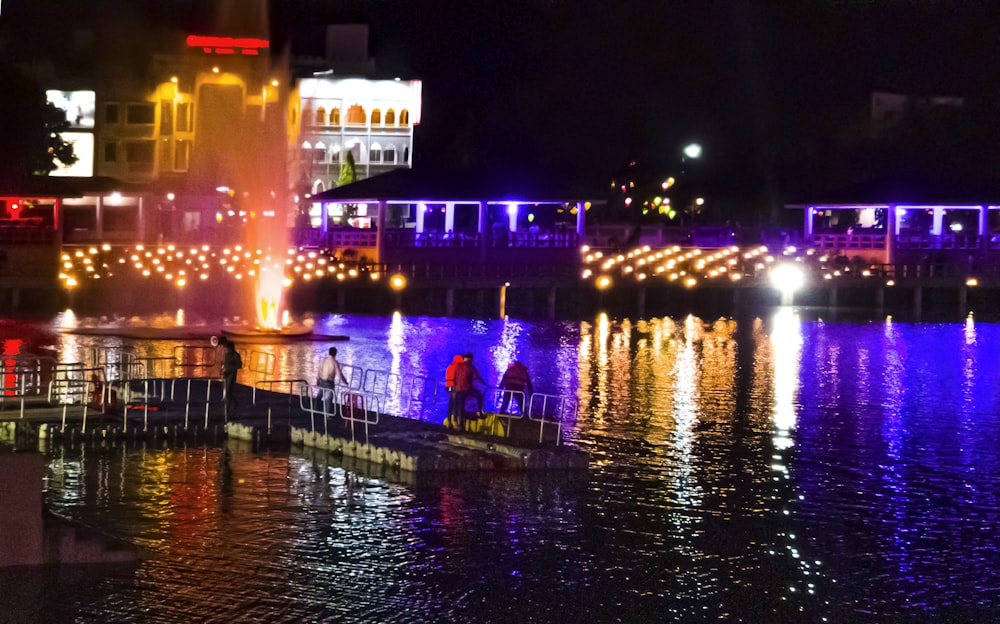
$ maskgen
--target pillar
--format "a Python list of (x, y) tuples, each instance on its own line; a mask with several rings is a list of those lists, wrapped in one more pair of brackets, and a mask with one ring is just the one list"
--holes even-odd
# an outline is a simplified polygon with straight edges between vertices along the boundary
[(940, 206), (935, 206), (932, 210), (933, 219), (932, 224), (932, 235), (938, 236), (942, 235), (944, 208)]
[(576, 231), (579, 241), (585, 240), (586, 209), (586, 202), (576, 202), (577, 211), (577, 215)]
[(815, 208), (811, 206), (808, 206), (805, 211), (805, 219), (804, 228), (805, 238), (807, 242), (812, 240), (814, 224)]
[(981, 252), (985, 254), (989, 248), (988, 233), (988, 206), (984, 205), (978, 207), (978, 227), (979, 247)]
[(320, 212), (320, 231), (324, 240), (325, 240), (329, 230), (328, 220), (329, 222), (329, 203), (325, 202), (320, 202), (321, 209)]
[(488, 202), (482, 201), (478, 203), (477, 240), (480, 254), (480, 263), (485, 264), (488, 253), (487, 244), (487, 226)]
[(387, 201), (383, 199), (378, 201), (377, 207), (376, 224), (377, 224), (375, 257), (372, 261), (379, 263), (383, 257), (383, 250), (386, 234), (387, 212)]
[(896, 238), (898, 230), (898, 224), (896, 214), (896, 206), (893, 204), (888, 206), (889, 214), (887, 215), (886, 224), (887, 233), (886, 238), (886, 263), (891, 264), (894, 262), (895, 256)]
[(515, 233), (517, 228), (518, 204), (514, 203), (507, 204), (508, 228), (511, 233)]
[(446, 234), (450, 234), (454, 233), (454, 226), (455, 206), (454, 202), (445, 203), (445, 224), (444, 228)]
[(427, 209), (426, 203), (420, 203), (417, 205), (416, 224), (415, 230), (417, 234), (422, 234), (424, 231), (425, 225), (425, 216)]
[(555, 286), (553, 286), (548, 289), (547, 298), (547, 306), (548, 318), (551, 320), (555, 320), (556, 316), (557, 302), (557, 290)]
[(104, 199), (102, 196), (97, 196), (95, 228), (95, 236), (97, 241), (103, 241)]
[(136, 240), (143, 242), (145, 241), (146, 221), (145, 206), (144, 197), (140, 196), (138, 200), (137, 231)]
[(455, 291), (454, 287), (450, 287), (446, 289), (445, 296), (445, 315), (450, 317), (454, 315)]
[(506, 306), (507, 290), (508, 286), (505, 284), (500, 286), (499, 291), (499, 318), (501, 319), (506, 318)]

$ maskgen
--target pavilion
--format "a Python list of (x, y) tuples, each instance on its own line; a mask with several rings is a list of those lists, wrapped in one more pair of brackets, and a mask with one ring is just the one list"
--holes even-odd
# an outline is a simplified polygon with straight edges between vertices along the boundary
[(981, 257), (996, 255), (1000, 261), (1000, 184), (983, 181), (972, 182), (930, 177), (900, 176), (872, 179), (816, 196), (808, 201), (787, 205), (786, 208), (804, 209), (804, 242), (832, 254), (886, 264), (924, 259), (932, 255), (938, 260), (966, 259), (973, 255)]
[[(515, 263), (576, 261), (586, 222), (586, 212), (602, 195), (537, 173), (506, 174), (471, 171), (429, 171), (416, 168), (396, 170), (316, 194), (312, 198), (314, 243), (336, 250), (351, 249), (381, 263), (430, 262)], [(361, 227), (338, 227), (331, 225), (331, 217), (340, 217), (349, 204), (356, 207), (352, 225)]]

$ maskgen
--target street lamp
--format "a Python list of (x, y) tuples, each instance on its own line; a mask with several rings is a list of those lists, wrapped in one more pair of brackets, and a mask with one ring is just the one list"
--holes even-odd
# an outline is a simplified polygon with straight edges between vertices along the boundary
[(701, 157), (702, 151), (702, 146), (697, 143), (690, 143), (684, 147), (683, 151), (685, 158), (696, 159)]

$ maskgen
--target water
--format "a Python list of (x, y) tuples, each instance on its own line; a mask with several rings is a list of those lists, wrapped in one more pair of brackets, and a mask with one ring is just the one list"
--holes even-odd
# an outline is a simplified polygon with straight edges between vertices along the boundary
[[(0, 598), (0, 620), (35, 622), (568, 622), (830, 622), (1000, 621), (1000, 573), (995, 565), (998, 537), (1000, 326), (989, 324), (828, 324), (780, 312), (773, 318), (740, 320), (662, 319), (634, 323), (601, 318), (575, 325), (429, 318), (333, 316), (316, 320), (325, 332), (351, 334), (351, 341), (338, 344), (344, 363), (441, 375), (452, 354), (473, 350), (486, 379), (494, 382), (512, 356), (527, 361), (538, 391), (577, 393), (582, 409), (566, 435), (593, 455), (587, 474), (463, 474), (415, 476), (308, 452), (256, 453), (236, 442), (217, 446), (50, 449), (45, 498), (51, 509), (139, 545), (147, 556), (136, 565), (84, 574), (0, 571), (2, 587), (21, 588)], [(23, 341), (24, 348), (85, 349), (95, 339), (0, 323), (0, 338)], [(278, 359), (283, 374), (311, 376), (326, 344), (299, 343)], [(139, 342), (138, 350), (169, 347)]]

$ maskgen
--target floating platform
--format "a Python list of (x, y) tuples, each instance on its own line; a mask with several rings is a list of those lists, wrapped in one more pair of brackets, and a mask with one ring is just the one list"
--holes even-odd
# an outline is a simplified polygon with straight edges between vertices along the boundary
[[(114, 444), (136, 441), (163, 443), (221, 443), (227, 439), (249, 441), (255, 448), (288, 449), (318, 449), (390, 469), (413, 473), (469, 471), (516, 471), (587, 470), (590, 456), (583, 450), (559, 443), (559, 428), (552, 421), (545, 426), (537, 421), (507, 420), (502, 435), (489, 435), (482, 427), (460, 432), (438, 424), (380, 414), (378, 423), (369, 425), (367, 435), (363, 424), (352, 425), (335, 415), (328, 418), (301, 410), (291, 395), (257, 390), (254, 396), (249, 386), (237, 385), (235, 397), (240, 408), (227, 418), (221, 399), (194, 405), (161, 400), (143, 405), (133, 402), (124, 413), (121, 404), (110, 410), (88, 405), (86, 419), (83, 405), (63, 406), (28, 404), (22, 417), (15, 401), (0, 403), (0, 442), (26, 448), (35, 447), (44, 442), (76, 444), (85, 441)], [(196, 391), (191, 396), (206, 396)]]

